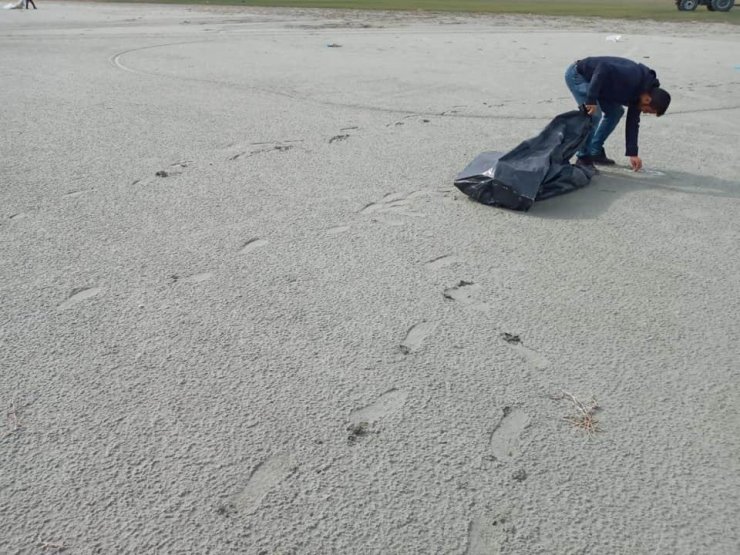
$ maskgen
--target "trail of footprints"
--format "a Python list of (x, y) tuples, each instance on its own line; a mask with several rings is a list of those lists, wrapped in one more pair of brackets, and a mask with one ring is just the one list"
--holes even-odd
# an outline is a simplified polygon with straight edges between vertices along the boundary
[[(58, 310), (63, 311), (68, 309), (86, 300), (96, 296), (101, 292), (101, 287), (85, 287), (81, 288), (76, 288), (71, 291), (67, 299), (57, 306)], [(215, 272), (200, 272), (183, 276), (175, 274), (169, 276), (171, 284), (182, 283), (197, 284), (212, 280), (215, 276)], [(267, 240), (259, 238), (253, 238), (243, 243), (239, 250), (239, 254), (248, 254), (269, 244)]]
[[(286, 452), (268, 458), (257, 465), (252, 471), (243, 488), (226, 503), (219, 506), (217, 512), (227, 517), (233, 514), (252, 515), (259, 510), (266, 496), (297, 471), (298, 467), (292, 456)], [(378, 432), (373, 428), (379, 421), (400, 411), (405, 404), (408, 396), (408, 392), (393, 388), (383, 393), (373, 402), (363, 407), (351, 411), (349, 415), (348, 438), (348, 443), (352, 444), (358, 441), (363, 437)]]
[[(515, 465), (523, 450), (523, 437), (531, 422), (530, 416), (523, 408), (506, 406), (489, 431), (487, 446), (490, 459), (504, 465)], [(468, 529), (468, 541), (464, 552), (470, 554), (498, 553), (514, 532), (514, 528), (508, 521), (508, 515), (488, 512), (478, 515), (470, 521)], [(480, 312), (487, 315), (494, 313), (494, 307), (483, 299), (484, 292), (481, 286), (471, 281), (461, 280), (442, 291), (443, 300), (457, 304), (463, 309)], [(409, 328), (399, 346), (402, 353), (409, 356), (422, 351), (439, 327), (441, 322), (421, 320)], [(499, 340), (519, 356), (528, 366), (538, 370), (545, 370), (550, 362), (541, 354), (525, 345), (521, 336), (501, 331)], [(359, 213), (366, 214), (392, 213), (406, 215), (409, 209), (409, 195), (388, 194), (381, 200), (364, 207)], [(432, 272), (453, 268), (462, 262), (453, 254), (444, 254), (427, 260), (424, 264), (425, 269)], [(352, 413), (350, 431), (360, 437), (369, 433), (368, 426), (362, 420), (373, 410), (365, 408)], [(524, 482), (528, 475), (522, 467), (512, 466), (510, 478), (517, 482)], [(394, 407), (392, 400), (378, 401), (377, 406)]]
[[(253, 469), (242, 490), (217, 510), (226, 515), (234, 513), (250, 515), (258, 511), (266, 496), (296, 471), (296, 465), (290, 454), (278, 454), (264, 460)], [(377, 424), (384, 419), (399, 412), (407, 401), (408, 391), (392, 388), (382, 394), (369, 404), (352, 410), (348, 417), (348, 443), (357, 444), (365, 437), (378, 433)], [(521, 451), (521, 437), (530, 422), (529, 416), (520, 408), (507, 406), (489, 434), (488, 447), (491, 455), (495, 460), (505, 463), (515, 461)], [(508, 534), (503, 516), (483, 514), (470, 521), (466, 554), (497, 552)], [(413, 199), (430, 194), (445, 194), (445, 191), (418, 191), (407, 194), (389, 193), (378, 201), (366, 205), (358, 212), (363, 215), (384, 215), (410, 217), (425, 217), (411, 206)], [(463, 280), (443, 290), (443, 299), (456, 303), (466, 309), (489, 313), (493, 310), (490, 305), (480, 300), (482, 289), (478, 284)], [(410, 356), (423, 350), (440, 325), (438, 321), (421, 320), (409, 328), (399, 346), (404, 355)], [(525, 346), (519, 336), (503, 332), (500, 338), (528, 364), (541, 370), (548, 366), (547, 359), (535, 351)], [(65, 301), (58, 306), (58, 310), (67, 310), (100, 294), (102, 289), (98, 287), (74, 289)], [(426, 269), (433, 272), (453, 267), (461, 261), (453, 254), (445, 254), (431, 259), (423, 264)], [(200, 272), (183, 277), (172, 275), (172, 282), (199, 284), (213, 279), (214, 272)], [(239, 254), (248, 255), (270, 244), (266, 239), (255, 237), (244, 242), (238, 249)], [(280, 152), (288, 150), (293, 146), (273, 144), (231, 156), (230, 160), (273, 151)], [(348, 225), (340, 225), (326, 229), (326, 235), (339, 235), (347, 232), (352, 228)], [(187, 162), (179, 162), (171, 167), (182, 168), (187, 167)], [(346, 140), (346, 136), (332, 137), (331, 142)], [(527, 475), (520, 471), (514, 478), (523, 480)], [(166, 177), (176, 172), (163, 170), (161, 177)], [(75, 192), (68, 196), (78, 196), (87, 191)]]

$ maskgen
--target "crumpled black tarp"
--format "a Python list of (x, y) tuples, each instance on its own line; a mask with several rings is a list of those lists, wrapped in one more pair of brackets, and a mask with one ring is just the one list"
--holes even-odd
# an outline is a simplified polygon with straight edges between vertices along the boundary
[(568, 163), (587, 138), (592, 126), (592, 120), (582, 109), (561, 114), (555, 117), (539, 135), (524, 142), (506, 154), (499, 152), (484, 152), (474, 159), (456, 178), (455, 186), (471, 198), (486, 205), (499, 206), (515, 210), (528, 211), (535, 201), (567, 193), (587, 185), (594, 174), (586, 169)]

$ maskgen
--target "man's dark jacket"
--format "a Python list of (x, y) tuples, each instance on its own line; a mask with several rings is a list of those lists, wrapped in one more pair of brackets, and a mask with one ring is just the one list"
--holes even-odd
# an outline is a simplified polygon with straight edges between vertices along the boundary
[(626, 156), (638, 156), (638, 139), (640, 116), (639, 102), (641, 93), (650, 93), (652, 89), (660, 86), (655, 71), (643, 65), (624, 58), (603, 56), (604, 57), (591, 57), (580, 60), (576, 63), (576, 69), (589, 83), (587, 99), (587, 104), (593, 105), (602, 100), (628, 106), (626, 125)]

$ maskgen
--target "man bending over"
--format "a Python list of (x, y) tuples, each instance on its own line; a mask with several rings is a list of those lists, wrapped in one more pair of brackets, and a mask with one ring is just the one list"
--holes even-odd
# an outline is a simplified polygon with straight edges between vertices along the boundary
[(565, 82), (579, 105), (584, 105), (594, 122), (594, 126), (581, 151), (577, 153), (577, 165), (593, 168), (593, 164), (612, 165), (616, 162), (607, 157), (604, 148), (605, 141), (615, 129), (624, 113), (623, 105), (628, 107), (626, 125), (626, 154), (634, 171), (639, 171), (643, 164), (638, 154), (638, 137), (641, 112), (662, 116), (669, 106), (671, 99), (670, 94), (661, 88), (655, 71), (642, 64), (624, 58), (603, 56), (586, 58), (578, 61), (568, 67), (565, 74)]

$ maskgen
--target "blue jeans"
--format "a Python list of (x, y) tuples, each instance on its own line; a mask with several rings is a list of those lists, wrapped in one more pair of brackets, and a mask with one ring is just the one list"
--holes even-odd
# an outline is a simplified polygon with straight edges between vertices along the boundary
[[(624, 113), (624, 107), (616, 102), (598, 101), (598, 109), (592, 117), (594, 125), (582, 149), (578, 152), (576, 156), (594, 156), (600, 153), (607, 139), (615, 129)], [(565, 82), (579, 106), (586, 103), (589, 83), (576, 69), (576, 65), (572, 64), (567, 69), (565, 75)]]

